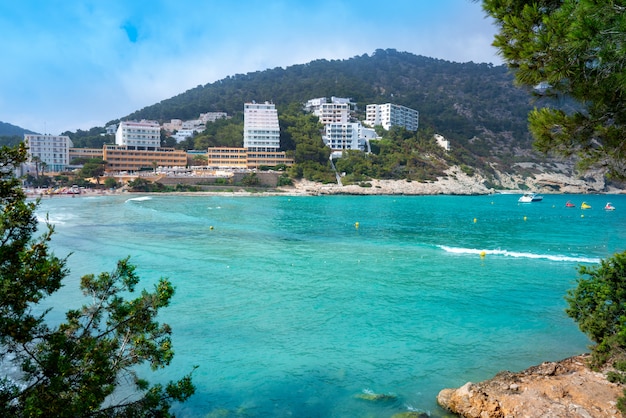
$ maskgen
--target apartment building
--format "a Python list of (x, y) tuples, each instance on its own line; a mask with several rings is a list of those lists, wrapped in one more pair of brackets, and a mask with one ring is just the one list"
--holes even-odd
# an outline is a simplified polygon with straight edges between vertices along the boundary
[(372, 129), (364, 127), (360, 122), (354, 122), (352, 123), (332, 123), (325, 125), (324, 134), (322, 137), (323, 143), (334, 151), (352, 150), (369, 151), (369, 140), (378, 138), (376, 132)]
[(326, 98), (318, 98), (309, 100), (305, 105), (305, 109), (317, 116), (322, 124), (326, 125), (332, 123), (349, 123), (351, 116), (351, 112), (354, 107), (354, 105), (349, 98), (340, 98), (332, 96), (329, 102)]
[(212, 147), (208, 148), (207, 157), (207, 166), (214, 168), (240, 168), (244, 169), (248, 167), (247, 158), (247, 152), (246, 148), (232, 147)]
[(107, 162), (105, 170), (108, 172), (118, 172), (123, 171), (132, 172), (152, 169), (156, 167), (185, 167), (187, 164), (187, 153), (183, 150), (177, 150), (173, 148), (159, 147), (148, 149), (138, 149), (134, 147), (115, 145), (103, 145), (103, 159)]
[(399, 126), (411, 131), (415, 131), (418, 129), (419, 117), (419, 111), (400, 105), (389, 103), (384, 104), (371, 104), (366, 106), (366, 118), (365, 123), (372, 127), (379, 125), (388, 130), (393, 126)]
[(69, 159), (70, 163), (77, 159), (103, 159), (103, 148), (69, 148)]
[(35, 164), (44, 163), (48, 171), (57, 172), (65, 170), (70, 162), (69, 149), (74, 146), (71, 140), (68, 136), (39, 135), (33, 134), (24, 134), (24, 142), (28, 148), (27, 165), (30, 167), (35, 167)]
[(289, 166), (294, 164), (293, 159), (286, 156), (285, 152), (281, 151), (259, 151), (246, 148), (230, 147), (213, 147), (208, 149), (207, 156), (207, 166), (211, 168), (249, 169), (257, 169), (263, 166), (273, 167), (279, 165), (285, 165)]
[(243, 146), (252, 151), (258, 151), (262, 152), (269, 151), (278, 151), (280, 145), (278, 115), (274, 104), (267, 101), (261, 104), (254, 102), (244, 104), (244, 123)]
[(160, 126), (158, 122), (143, 120), (139, 122), (135, 121), (122, 121), (118, 126), (116, 133), (116, 145), (138, 150), (155, 150), (161, 146)]

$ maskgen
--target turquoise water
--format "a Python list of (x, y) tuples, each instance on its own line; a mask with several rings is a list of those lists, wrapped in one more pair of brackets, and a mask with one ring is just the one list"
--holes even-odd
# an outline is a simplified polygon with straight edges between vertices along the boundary
[[(46, 213), (57, 229), (51, 245), (58, 256), (70, 255), (68, 265), (72, 272), (63, 289), (48, 302), (55, 306), (49, 319), (58, 321), (67, 307), (81, 303), (78, 282), (82, 274), (113, 270), (117, 259), (130, 255), (146, 288), (162, 276), (171, 278), (176, 287), (175, 300), (160, 318), (173, 326), (176, 355), (172, 365), (150, 377), (153, 381), (174, 379), (199, 366), (193, 377), (198, 391), (186, 404), (176, 407), (177, 416), (312, 417), (390, 416), (408, 409), (442, 415), (434, 400), (439, 390), (489, 378), (501, 370), (517, 371), (543, 361), (556, 360), (587, 351), (588, 340), (564, 313), (564, 293), (574, 285), (577, 265), (594, 263), (616, 252), (626, 250), (626, 196), (576, 196), (548, 195), (539, 203), (517, 204), (518, 195), (393, 197), (389, 196), (259, 197), (124, 195), (71, 198), (45, 198), (37, 215), (43, 219)], [(379, 403), (358, 399), (359, 393), (392, 393), (397, 399)], [(568, 199), (579, 205), (584, 199), (594, 207), (588, 211), (563, 207)], [(608, 199), (618, 208), (614, 212), (601, 210)]]

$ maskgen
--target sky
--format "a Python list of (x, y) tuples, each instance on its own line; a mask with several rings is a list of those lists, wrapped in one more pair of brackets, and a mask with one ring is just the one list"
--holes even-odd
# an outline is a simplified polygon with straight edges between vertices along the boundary
[(95, 0), (0, 0), (0, 121), (41, 133), (56, 135), (66, 131), (87, 130), (182, 93), (191, 88), (215, 82), (228, 76), (305, 63), (318, 59), (347, 59), (387, 48), (448, 61), (503, 64), (495, 49), (491, 46), (496, 30), (492, 20), (486, 17), (480, 1), (463, 0)]

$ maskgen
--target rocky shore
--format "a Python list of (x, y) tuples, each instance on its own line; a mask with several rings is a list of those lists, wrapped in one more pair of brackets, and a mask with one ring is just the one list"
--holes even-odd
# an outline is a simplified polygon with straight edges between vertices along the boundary
[(604, 176), (598, 172), (587, 173), (584, 178), (570, 173), (565, 169), (557, 171), (550, 171), (540, 170), (531, 176), (513, 175), (496, 172), (498, 190), (491, 187), (492, 182), (479, 173), (469, 175), (455, 165), (446, 171), (446, 176), (440, 177), (435, 181), (427, 182), (421, 182), (401, 180), (370, 180), (359, 185), (322, 184), (305, 180), (297, 181), (294, 186), (281, 188), (282, 192), (299, 195), (332, 195), (336, 194), (367, 195), (480, 195), (500, 192), (505, 193), (520, 193), (527, 191), (546, 194), (555, 193), (586, 194), (591, 193), (598, 193), (617, 194), (626, 192), (622, 189), (608, 185), (605, 181)]
[(623, 393), (624, 386), (607, 381), (607, 369), (596, 373), (586, 366), (587, 355), (580, 355), (556, 362), (547, 362), (517, 373), (507, 371), (498, 373), (494, 378), (478, 383), (469, 382), (458, 389), (443, 389), (437, 397), (438, 403), (445, 409), (466, 418), (511, 418), (515, 417), (586, 418), (622, 417), (616, 406), (617, 400)]

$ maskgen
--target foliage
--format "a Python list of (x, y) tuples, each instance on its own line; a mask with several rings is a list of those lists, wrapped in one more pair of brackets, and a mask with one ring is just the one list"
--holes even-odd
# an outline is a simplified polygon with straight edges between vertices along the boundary
[(256, 173), (252, 172), (253, 173), (248, 173), (242, 178), (241, 183), (242, 185), (247, 186), (258, 186), (260, 183), (259, 178), (258, 178)]
[[(0, 136), (0, 146), (9, 146), (9, 147), (18, 145), (19, 143), (23, 141), (24, 137), (23, 136), (13, 135), (2, 135), (4, 136)], [(1, 125), (3, 123), (1, 122), (0, 122)]]
[(107, 177), (104, 182), (104, 186), (109, 189), (116, 188), (118, 187), (118, 182), (112, 177)]
[(84, 163), (82, 167), (79, 172), (79, 177), (84, 179), (89, 178), (95, 178), (97, 183), (99, 184), (99, 178), (103, 175), (105, 171), (106, 163), (103, 159), (93, 158)]
[[(335, 96), (352, 98), (357, 105), (357, 117), (363, 119), (366, 104), (391, 102), (420, 110), (420, 128), (425, 127), (443, 135), (454, 143), (454, 149), (462, 147), (472, 154), (474, 145), (469, 139), (480, 137), (493, 148), (491, 155), (508, 152), (515, 147), (531, 149), (531, 139), (527, 126), (527, 114), (531, 110), (529, 94), (513, 85), (513, 78), (504, 65), (457, 63), (429, 58), (391, 49), (383, 50), (379, 49), (370, 55), (365, 54), (344, 60), (317, 60), (306, 64), (230, 76), (212, 83), (198, 86), (176, 96), (140, 110), (126, 117), (130, 119), (149, 119), (165, 121), (175, 118), (192, 119), (207, 111), (225, 111), (233, 116), (231, 123), (243, 123), (242, 111), (243, 103), (253, 100), (272, 100), (277, 106), (281, 127), (281, 149), (295, 151), (295, 144), (285, 131), (291, 124), (284, 115), (295, 103), (299, 107), (309, 99)], [(180, 144), (186, 149), (197, 148), (192, 144)], [(236, 146), (241, 146), (241, 135)], [(227, 145), (215, 140), (216, 145)]]
[(127, 185), (130, 192), (158, 192), (162, 193), (171, 192), (194, 192), (199, 191), (202, 189), (196, 185), (178, 184), (174, 186), (165, 185), (161, 183), (157, 182), (153, 182), (140, 177), (138, 177), (133, 180), (129, 181)]
[[(604, 167), (617, 178), (626, 178), (626, 120), (624, 62), (626, 58), (626, 10), (621, 2), (608, 1), (578, 0), (524, 2), (516, 0), (483, 0), (483, 9), (496, 20), (500, 30), (494, 42), (510, 68), (514, 70), (516, 82), (530, 89), (541, 85), (539, 92), (545, 105), (530, 112), (529, 121), (536, 147), (543, 152), (553, 151), (565, 156), (579, 155), (583, 169), (592, 165)], [(570, 98), (579, 105), (569, 112), (561, 105)]]
[(616, 254), (611, 258), (601, 261), (600, 265), (596, 267), (580, 266), (579, 271), (580, 277), (577, 281), (577, 288), (568, 291), (566, 298), (568, 303), (567, 314), (576, 321), (580, 329), (596, 344), (594, 348), (595, 360), (596, 365), (600, 365), (609, 358), (617, 354), (622, 354), (626, 348), (626, 252)]
[[(12, 169), (26, 160), (26, 147), (22, 144), (15, 148), (0, 148), (0, 233), (2, 237), (0, 249), (0, 352), (4, 370), (20, 370), (16, 376), (4, 376), (0, 381), (0, 415), (15, 417), (38, 416), (72, 417), (79, 416), (169, 416), (171, 402), (187, 400), (195, 391), (189, 375), (166, 385), (151, 385), (137, 375), (137, 366), (146, 363), (155, 369), (167, 366), (173, 357), (169, 326), (155, 321), (159, 310), (168, 306), (174, 293), (173, 285), (166, 279), (159, 280), (152, 292), (144, 291), (134, 299), (125, 299), (133, 294), (140, 279), (127, 258), (119, 261), (115, 272), (83, 276), (80, 287), (89, 302), (80, 308), (67, 311), (65, 322), (53, 327), (45, 322), (46, 312), (37, 306), (42, 300), (58, 290), (69, 273), (65, 260), (53, 255), (48, 246), (54, 230), (50, 224), (39, 238), (34, 237), (38, 223), (35, 213), (39, 201), (27, 201), (17, 179), (12, 174)], [(135, 393), (116, 404), (109, 396), (124, 383)]]
[(105, 128), (101, 127), (94, 127), (86, 131), (78, 129), (76, 132), (66, 131), (61, 134), (68, 136), (72, 141), (74, 147), (79, 148), (103, 148), (104, 144), (115, 144), (115, 136), (106, 134)]

